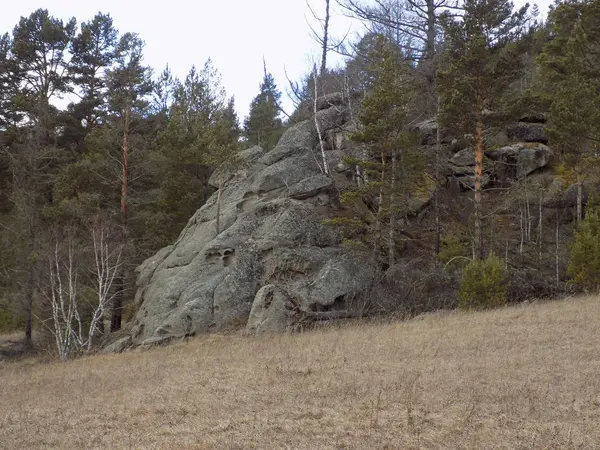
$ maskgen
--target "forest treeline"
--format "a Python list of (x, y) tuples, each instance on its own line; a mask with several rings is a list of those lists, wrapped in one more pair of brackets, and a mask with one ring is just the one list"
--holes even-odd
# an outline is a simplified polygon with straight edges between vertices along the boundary
[[(401, 232), (414, 212), (411, 199), (431, 192), (426, 206), (432, 211), (432, 240), (421, 243), (439, 264), (462, 258), (504, 266), (489, 250), (497, 250), (489, 237), (499, 225), (492, 204), (485, 200), (496, 188), (487, 182), (487, 129), (502, 127), (524, 114), (543, 116), (554, 154), (553, 175), (576, 189), (576, 238), (569, 274), (558, 272), (558, 262), (542, 267), (543, 215), (520, 226), (522, 263), (557, 272), (556, 279), (571, 277), (587, 288), (596, 288), (600, 270), (599, 215), (584, 204), (597, 177), (597, 147), (600, 135), (600, 1), (558, 2), (543, 21), (536, 6), (516, 9), (506, 0), (380, 0), (337, 0), (340, 8), (365, 23), (366, 32), (355, 38), (330, 36), (330, 0), (323, 0), (323, 13), (312, 11), (320, 26), (312, 31), (322, 50), (321, 60), (300, 80), (286, 80), (295, 109), (290, 116), (281, 109), (281, 91), (267, 68), (248, 115), (240, 124), (233, 98), (228, 96), (210, 59), (179, 81), (167, 68), (158, 74), (144, 64), (142, 36), (116, 31), (110, 15), (101, 13), (85, 23), (59, 20), (43, 9), (36, 10), (0, 39), (0, 328), (22, 327), (29, 341), (34, 326), (57, 333), (56, 320), (85, 327), (72, 337), (91, 347), (93, 336), (118, 329), (134, 313), (135, 266), (163, 247), (173, 243), (194, 212), (216, 191), (208, 181), (216, 167), (236, 163), (235, 153), (256, 144), (271, 149), (288, 126), (312, 117), (317, 108), (317, 97), (341, 91), (352, 103), (350, 107), (356, 127), (349, 138), (365, 151), (345, 162), (356, 168), (355, 186), (339, 196), (344, 213), (329, 222), (343, 233), (346, 244), (367, 248), (381, 267), (392, 267), (402, 255), (407, 235)], [(462, 187), (472, 194), (472, 213), (460, 232), (443, 212), (449, 142), (445, 137), (466, 141), (474, 157), (472, 182)], [(435, 116), (435, 150), (426, 154), (422, 148), (423, 131), (414, 125)], [(333, 70), (326, 63), (331, 51), (343, 54), (345, 63)], [(498, 268), (475, 270), (475, 281), (497, 277)], [(532, 249), (528, 257), (522, 250), (524, 241)]]

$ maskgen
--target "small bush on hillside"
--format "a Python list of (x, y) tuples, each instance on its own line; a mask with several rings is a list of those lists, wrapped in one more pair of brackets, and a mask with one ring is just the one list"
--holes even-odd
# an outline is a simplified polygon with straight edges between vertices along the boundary
[(588, 204), (585, 218), (582, 223), (579, 229), (575, 234), (574, 241), (571, 250), (571, 262), (568, 268), (568, 272), (572, 283), (587, 291), (596, 292), (600, 291), (600, 205), (594, 200)]
[(444, 264), (445, 268), (448, 273), (453, 273), (465, 265), (466, 257), (468, 254), (468, 250), (463, 245), (460, 240), (452, 236), (449, 236), (442, 238), (440, 251), (437, 257), (440, 263)]
[(502, 261), (492, 253), (484, 260), (475, 260), (468, 264), (463, 270), (459, 295), (459, 306), (463, 309), (480, 309), (498, 307), (506, 304), (507, 294), (507, 283), (505, 269)]

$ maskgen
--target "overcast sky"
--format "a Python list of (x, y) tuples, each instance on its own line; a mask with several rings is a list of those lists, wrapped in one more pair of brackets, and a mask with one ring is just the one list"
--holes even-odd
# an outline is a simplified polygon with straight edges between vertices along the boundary
[[(183, 78), (193, 64), (202, 67), (207, 58), (211, 57), (222, 76), (222, 82), (229, 96), (234, 95), (241, 121), (247, 112), (249, 104), (257, 92), (263, 73), (263, 56), (280, 89), (284, 92), (285, 108), (291, 113), (291, 103), (285, 94), (287, 87), (286, 71), (290, 78), (296, 80), (311, 67), (313, 61), (319, 61), (318, 44), (311, 38), (307, 20), (317, 26), (304, 0), (171, 0), (154, 5), (149, 0), (102, 0), (98, 2), (75, 0), (13, 0), (4, 2), (0, 19), (0, 32), (10, 32), (22, 16), (27, 16), (37, 8), (46, 8), (54, 16), (66, 19), (74, 16), (79, 23), (90, 20), (99, 11), (110, 14), (119, 32), (137, 32), (146, 43), (145, 62), (159, 73), (168, 63), (174, 75)], [(351, 26), (358, 30), (359, 25), (340, 15), (337, 7), (332, 0), (333, 15), (331, 25), (333, 35), (344, 36)], [(323, 11), (324, 0), (309, 0), (317, 14)], [(542, 0), (537, 2), (544, 15), (551, 0)], [(330, 65), (336, 65), (336, 58), (332, 56)], [(523, 4), (523, 0), (517, 0), (516, 4)]]

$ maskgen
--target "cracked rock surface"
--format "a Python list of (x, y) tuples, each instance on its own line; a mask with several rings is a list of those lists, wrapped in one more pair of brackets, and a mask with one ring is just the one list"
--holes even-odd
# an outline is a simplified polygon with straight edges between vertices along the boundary
[[(138, 267), (136, 300), (140, 306), (132, 327), (132, 341), (134, 345), (157, 343), (173, 338), (219, 330), (233, 326), (248, 325), (248, 330), (256, 332), (281, 330), (293, 322), (293, 308), (310, 311), (322, 311), (343, 306), (344, 298), (355, 294), (370, 282), (374, 273), (362, 256), (348, 254), (340, 248), (338, 234), (322, 222), (333, 215), (334, 181), (323, 173), (323, 162), (314, 119), (294, 125), (286, 131), (275, 148), (267, 152), (257, 146), (241, 152), (240, 157), (246, 163), (234, 173), (218, 173), (211, 178), (213, 185), (220, 175), (224, 181), (220, 217), (220, 231), (216, 230), (217, 198), (216, 192), (193, 216), (174, 244), (161, 250)], [(347, 111), (339, 107), (341, 100), (336, 97), (320, 103), (322, 109), (316, 115), (323, 136), (330, 136), (337, 142), (327, 142), (327, 158), (332, 174), (340, 181), (352, 174), (332, 169), (341, 164), (344, 152), (339, 143), (343, 141), (344, 127), (349, 120)]]

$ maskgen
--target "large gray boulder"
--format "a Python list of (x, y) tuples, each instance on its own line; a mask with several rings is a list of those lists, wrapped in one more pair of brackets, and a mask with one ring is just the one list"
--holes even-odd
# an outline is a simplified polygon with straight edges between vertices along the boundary
[(507, 131), (508, 137), (511, 141), (530, 142), (537, 142), (547, 144), (549, 139), (545, 131), (543, 123), (532, 123), (518, 122), (508, 127)]
[[(493, 148), (486, 151), (484, 157), (484, 175), (482, 181), (484, 187), (491, 182), (492, 178), (505, 181), (518, 180), (528, 176), (539, 169), (548, 166), (553, 156), (552, 150), (546, 145), (539, 143), (520, 142), (515, 144)], [(451, 157), (448, 165), (450, 172), (464, 187), (471, 188), (474, 182), (474, 153), (471, 147), (458, 152)]]
[[(334, 229), (324, 224), (325, 219), (332, 217), (334, 192), (331, 178), (324, 174), (318, 136), (314, 118), (294, 125), (286, 131), (275, 148), (267, 152), (257, 146), (240, 153), (241, 162), (234, 172), (223, 172), (211, 178), (211, 184), (218, 185), (218, 176), (223, 182), (219, 226), (217, 231), (217, 194), (213, 195), (191, 218), (175, 243), (161, 250), (138, 267), (136, 302), (140, 305), (132, 326), (132, 345), (154, 345), (173, 338), (225, 329), (234, 326), (246, 325), (253, 332), (281, 330), (293, 323), (297, 315), (303, 312), (348, 307), (345, 302), (370, 285), (374, 272), (362, 254), (350, 254), (339, 245), (340, 239)], [(316, 118), (324, 136), (336, 135), (348, 121), (347, 113), (338, 104), (340, 98), (333, 96), (318, 105), (323, 108), (330, 103), (334, 106), (318, 111)], [(326, 151), (331, 168), (342, 163), (344, 149)]]
[(267, 332), (284, 332), (293, 322), (292, 312), (289, 308), (289, 300), (287, 295), (283, 290), (272, 284), (264, 285), (257, 293), (251, 309), (246, 328), (248, 332), (257, 334)]
[(521, 179), (529, 175), (533, 172), (548, 165), (553, 157), (553, 151), (547, 146), (540, 143), (527, 143), (521, 142), (512, 145), (491, 149), (486, 152), (486, 156), (497, 162), (496, 167), (497, 177), (504, 179)]

